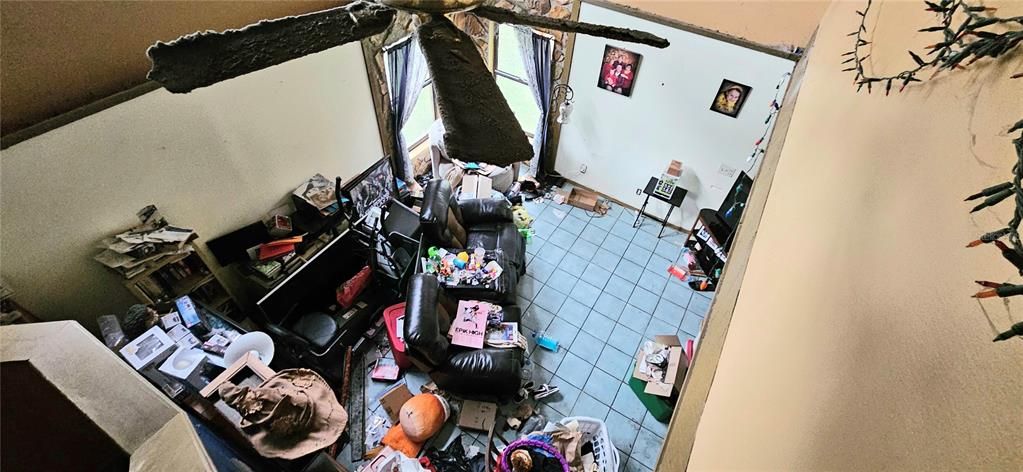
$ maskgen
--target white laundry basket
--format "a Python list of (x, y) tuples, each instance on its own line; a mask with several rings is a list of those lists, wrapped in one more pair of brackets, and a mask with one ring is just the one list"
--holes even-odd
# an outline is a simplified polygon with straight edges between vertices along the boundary
[(604, 472), (618, 472), (620, 459), (618, 451), (610, 439), (607, 428), (604, 422), (595, 418), (578, 416), (576, 417), (567, 417), (562, 419), (559, 424), (566, 425), (574, 421), (578, 422), (579, 430), (582, 434), (582, 443), (589, 441), (593, 443), (594, 455), (595, 460), (600, 470)]

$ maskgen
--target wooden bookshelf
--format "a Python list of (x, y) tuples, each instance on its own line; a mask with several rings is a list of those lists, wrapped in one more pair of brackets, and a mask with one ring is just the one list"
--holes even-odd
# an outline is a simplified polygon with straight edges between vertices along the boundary
[(169, 303), (182, 296), (189, 295), (199, 303), (215, 310), (224, 315), (237, 319), (243, 317), (238, 305), (223, 285), (216, 277), (206, 262), (190, 243), (191, 251), (163, 258), (141, 273), (124, 280), (124, 286), (144, 304), (151, 305)]

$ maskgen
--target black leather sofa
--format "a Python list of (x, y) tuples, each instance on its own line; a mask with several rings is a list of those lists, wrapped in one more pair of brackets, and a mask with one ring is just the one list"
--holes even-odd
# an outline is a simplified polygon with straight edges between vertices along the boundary
[[(517, 348), (493, 348), (484, 346), (480, 349), (464, 348), (450, 343), (446, 335), (450, 326), (450, 318), (456, 314), (458, 301), (447, 295), (435, 276), (428, 274), (414, 274), (410, 280), (406, 302), (404, 337), (410, 358), (417, 367), (427, 372), (439, 388), (463, 397), (490, 397), (509, 398), (517, 392), (521, 383), (521, 371), (525, 358), (524, 350)], [(509, 322), (519, 322), (522, 314), (516, 305), (504, 306), (504, 321)]]
[(525, 239), (518, 231), (514, 223), (510, 202), (505, 199), (483, 199), (457, 200), (449, 183), (441, 178), (429, 181), (425, 189), (420, 217), (420, 221), (427, 244), (448, 248), (471, 248), (482, 247), (487, 250), (502, 252), (519, 277), (525, 273), (526, 265)]

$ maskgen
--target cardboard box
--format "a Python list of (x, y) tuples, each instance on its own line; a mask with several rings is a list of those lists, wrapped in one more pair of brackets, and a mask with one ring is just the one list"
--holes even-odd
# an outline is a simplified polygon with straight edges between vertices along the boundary
[(162, 326), (165, 330), (171, 330), (176, 326), (183, 324), (181, 318), (177, 311), (173, 311), (165, 315), (162, 315), (160, 322)]
[(406, 384), (403, 382), (396, 384), (380, 396), (379, 402), (389, 417), (393, 424), (397, 424), (399, 420), (399, 415), (401, 407), (413, 396)]
[(191, 348), (191, 349), (180, 348), (159, 366), (159, 371), (176, 378), (186, 381), (198, 389), (200, 389), (205, 386), (201, 378), (203, 366), (206, 362), (207, 357), (204, 352), (198, 349)]
[(579, 188), (573, 188), (567, 200), (568, 204), (588, 211), (592, 211), (602, 215), (607, 213), (609, 206), (603, 203), (604, 199), (596, 192), (587, 189)]
[(658, 335), (653, 338), (654, 343), (663, 344), (669, 348), (669, 357), (664, 379), (656, 379), (640, 371), (640, 365), (644, 351), (642, 346), (638, 349), (635, 358), (634, 378), (646, 382), (645, 393), (665, 397), (670, 397), (672, 392), (680, 389), (688, 367), (682, 343), (676, 335)]
[(676, 177), (680, 177), (682, 172), (682, 163), (676, 160), (672, 160), (669, 165), (668, 170), (667, 168), (666, 174)]
[(463, 403), (458, 422), (458, 427), (482, 431), (490, 431), (494, 426), (496, 420), (497, 406), (495, 403), (466, 400)]
[[(30, 413), (36, 425), (53, 425), (54, 432), (41, 441), (23, 428), (23, 441), (6, 435), (3, 440), (6, 454), (8, 445), (28, 444), (24, 451), (43, 451), (46, 446), (57, 441), (67, 445), (60, 449), (60, 454), (72, 454), (82, 470), (95, 470), (102, 465), (78, 456), (81, 446), (99, 448), (104, 443), (93, 438), (83, 441), (83, 435), (95, 430), (111, 439), (129, 459), (123, 470), (141, 471), (162, 470), (217, 471), (188, 414), (149, 381), (126, 366), (117, 353), (109, 349), (76, 321), (55, 321), (3, 326), (0, 330), (0, 363), (4, 364), (4, 406)], [(60, 434), (59, 425), (68, 419), (60, 415), (69, 408), (88, 419), (93, 426), (70, 435)], [(31, 393), (40, 386), (60, 395), (33, 395), (17, 397), (14, 390)], [(25, 470), (49, 470), (36, 459)], [(17, 419), (4, 415), (4, 426), (18, 427)], [(9, 470), (19, 470), (17, 458), (9, 457), (16, 463)], [(8, 372), (7, 367), (15, 364), (23, 367)], [(5, 471), (8, 457), (4, 456)]]
[(459, 198), (460, 200), (481, 199), (490, 198), (492, 191), (492, 179), (482, 175), (471, 174), (463, 177), (461, 185), (461, 192)]

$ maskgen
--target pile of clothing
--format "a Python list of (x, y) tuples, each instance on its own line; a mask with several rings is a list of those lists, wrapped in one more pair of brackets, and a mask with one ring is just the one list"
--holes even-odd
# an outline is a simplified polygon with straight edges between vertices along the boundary
[[(596, 472), (600, 470), (593, 453), (594, 446), (580, 430), (578, 420), (565, 423), (550, 423), (544, 430), (531, 433), (524, 438), (509, 445), (509, 449), (513, 449), (509, 455), (507, 463), (513, 472), (532, 472), (563, 471), (563, 464), (567, 464), (569, 470), (573, 472)], [(516, 447), (517, 444), (526, 444), (523, 448)]]

